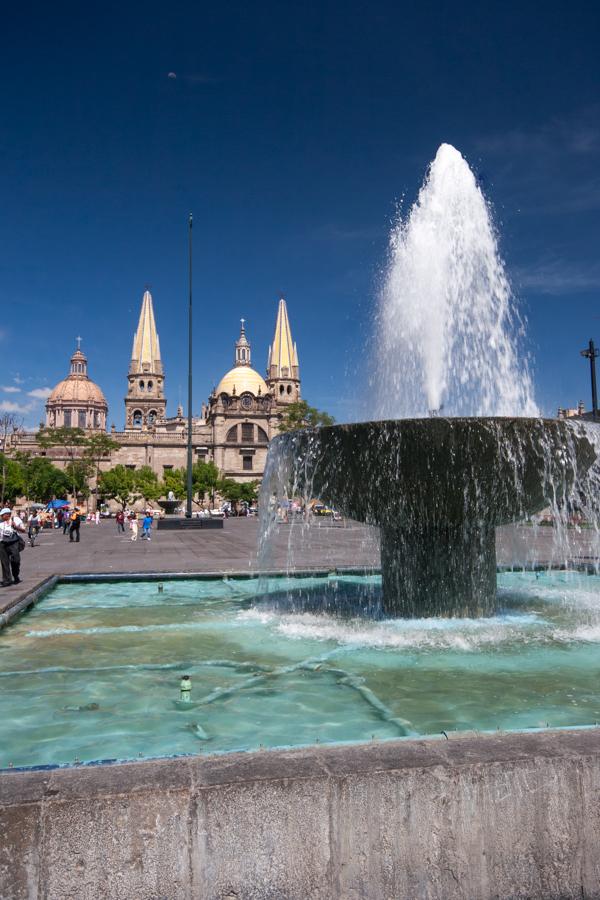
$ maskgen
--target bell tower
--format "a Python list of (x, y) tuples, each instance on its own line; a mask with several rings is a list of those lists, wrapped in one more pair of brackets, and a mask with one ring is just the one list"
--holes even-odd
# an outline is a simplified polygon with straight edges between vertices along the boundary
[(292, 339), (287, 310), (286, 302), (282, 297), (279, 302), (274, 338), (272, 344), (269, 348), (267, 371), (267, 383), (274, 396), (275, 402), (279, 405), (286, 405), (300, 400), (300, 381), (297, 348)]
[(130, 431), (147, 430), (153, 428), (157, 421), (164, 419), (166, 411), (166, 400), (164, 394), (164, 373), (160, 353), (159, 337), (156, 328), (151, 291), (145, 290), (143, 297), (138, 326), (134, 336), (132, 352), (128, 375), (128, 391), (125, 401), (125, 430)]

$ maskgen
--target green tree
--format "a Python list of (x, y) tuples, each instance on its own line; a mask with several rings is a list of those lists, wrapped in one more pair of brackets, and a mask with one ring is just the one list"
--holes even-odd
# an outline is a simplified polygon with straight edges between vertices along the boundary
[(41, 428), (35, 438), (42, 449), (62, 449), (68, 461), (66, 468), (71, 474), (71, 492), (73, 497), (77, 497), (77, 489), (82, 471), (81, 467), (73, 465), (77, 460), (81, 460), (85, 447), (89, 444), (83, 429), (76, 427), (63, 427), (56, 428)]
[(215, 492), (218, 490), (221, 479), (221, 474), (215, 463), (210, 461), (206, 462), (201, 460), (194, 464), (192, 471), (193, 491), (198, 497), (201, 503), (203, 502), (208, 493), (212, 505), (214, 502)]
[(83, 452), (83, 458), (88, 460), (95, 474), (96, 494), (96, 508), (98, 505), (98, 488), (101, 462), (110, 457), (110, 453), (115, 450), (119, 449), (120, 444), (103, 431), (92, 435), (87, 440), (87, 444)]
[(186, 496), (186, 471), (183, 467), (178, 469), (165, 470), (162, 486), (164, 496), (167, 497), (171, 491), (176, 500), (180, 500)]
[(146, 465), (134, 471), (134, 485), (140, 497), (144, 499), (146, 503), (157, 500), (163, 494), (163, 486), (159, 481), (157, 475), (150, 466)]
[(6, 455), (0, 452), (0, 470), (2, 473), (2, 506), (7, 502), (14, 502), (16, 498), (24, 493), (24, 475), (23, 468), (19, 462), (6, 456)]
[(321, 426), (329, 426), (335, 424), (335, 419), (327, 413), (310, 406), (303, 400), (288, 404), (279, 424), (279, 431), (285, 432)]
[(23, 475), (23, 490), (24, 496), (31, 500), (39, 502), (45, 502), (58, 497), (66, 497), (69, 490), (70, 482), (68, 474), (56, 466), (46, 457), (35, 457), (27, 452), (17, 452), (14, 457), (21, 466)]
[(223, 498), (231, 503), (237, 509), (238, 503), (243, 502), (252, 505), (256, 502), (258, 490), (258, 481), (247, 482), (241, 483), (228, 478), (223, 478), (219, 484), (219, 492)]
[[(7, 453), (7, 449), (9, 441), (9, 436), (20, 430), (22, 422), (15, 414), (6, 412), (0, 415), (0, 504), (4, 507), (5, 494), (8, 499), (6, 492), (8, 474)], [(13, 474), (10, 479), (14, 479), (14, 469)]]
[(91, 473), (91, 464), (86, 459), (76, 459), (66, 464), (64, 471), (68, 481), (73, 498), (81, 497), (88, 498), (90, 494), (90, 490), (89, 481)]
[(119, 464), (111, 469), (100, 473), (99, 480), (99, 488), (101, 495), (109, 499), (114, 499), (124, 508), (134, 502), (140, 496), (136, 492), (135, 472), (123, 465)]

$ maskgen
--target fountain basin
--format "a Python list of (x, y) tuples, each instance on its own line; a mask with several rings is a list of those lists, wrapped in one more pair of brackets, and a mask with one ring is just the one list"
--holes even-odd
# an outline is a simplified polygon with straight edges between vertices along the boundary
[(393, 616), (453, 615), (458, 616), (488, 616), (496, 610), (494, 527), (520, 521), (550, 505), (559, 506), (578, 501), (585, 492), (585, 478), (597, 457), (590, 427), (561, 420), (492, 417), (413, 419), (352, 424), (288, 433), (274, 439), (274, 454), (283, 460), (283, 479), (296, 490), (322, 498), (351, 518), (380, 527), (384, 611)]
[[(390, 619), (313, 611), (312, 598), (319, 595), (321, 609), (345, 608), (348, 596), (374, 606), (382, 590), (378, 576), (274, 577), (258, 591), (258, 579), (161, 580), (161, 592), (156, 581), (78, 582), (57, 585), (44, 599), (0, 633), (0, 768), (168, 756), (315, 744), (381, 740), (456, 731), (578, 726), (600, 722), (600, 577), (560, 572), (498, 574), (501, 612), (493, 617), (460, 620), (456, 618)], [(178, 709), (181, 676), (192, 676), (192, 702), (190, 710)]]

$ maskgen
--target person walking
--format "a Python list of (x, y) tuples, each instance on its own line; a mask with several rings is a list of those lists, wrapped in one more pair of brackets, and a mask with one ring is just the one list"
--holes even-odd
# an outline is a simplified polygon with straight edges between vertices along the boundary
[(131, 541), (133, 542), (137, 541), (138, 535), (139, 525), (136, 514), (133, 510), (130, 516), (130, 526), (132, 534), (131, 535)]
[(144, 517), (142, 524), (143, 528), (142, 539), (151, 540), (151, 530), (153, 523), (153, 516), (151, 511), (147, 510)]
[(33, 510), (28, 519), (28, 537), (30, 545), (33, 549), (36, 539), (39, 534), (41, 526), (40, 516), (37, 510)]
[(70, 525), (70, 517), (71, 515), (68, 509), (63, 509), (62, 528), (63, 526), (63, 535), (66, 535), (69, 529)]
[(10, 507), (4, 507), (0, 512), (0, 562), (2, 570), (2, 577), (1, 586), (4, 587), (20, 583), (20, 551), (26, 547), (21, 535), (26, 530), (23, 522), (20, 517), (12, 513)]
[(125, 520), (125, 515), (123, 510), (119, 510), (116, 515), (117, 533), (125, 533), (125, 528), (124, 524)]
[(70, 517), (69, 536), (69, 542), (80, 542), (80, 532), (81, 518), (79, 508), (75, 507)]

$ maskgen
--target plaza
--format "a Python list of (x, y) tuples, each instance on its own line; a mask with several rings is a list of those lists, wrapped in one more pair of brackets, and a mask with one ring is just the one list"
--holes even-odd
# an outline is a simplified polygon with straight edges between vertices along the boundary
[(600, 897), (600, 425), (597, 387), (600, 193), (598, 108), (600, 15), (595, 5), (443, 3), (213, 4), (9, 5), (3, 18), (0, 269), (0, 900), (589, 900)]

